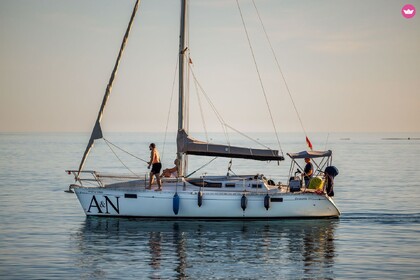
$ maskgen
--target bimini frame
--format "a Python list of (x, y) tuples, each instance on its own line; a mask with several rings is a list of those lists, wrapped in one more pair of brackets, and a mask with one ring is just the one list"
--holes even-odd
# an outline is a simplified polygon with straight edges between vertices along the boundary
[[(324, 173), (325, 167), (332, 164), (332, 153), (331, 149), (326, 151), (304, 151), (297, 153), (286, 153), (292, 160), (289, 172), (289, 179), (297, 173), (303, 173), (304, 169), (297, 161), (299, 159), (311, 158), (312, 162), (316, 167), (314, 171), (314, 177)], [(312, 160), (316, 158), (321, 160)], [(294, 170), (296, 166), (296, 172)]]

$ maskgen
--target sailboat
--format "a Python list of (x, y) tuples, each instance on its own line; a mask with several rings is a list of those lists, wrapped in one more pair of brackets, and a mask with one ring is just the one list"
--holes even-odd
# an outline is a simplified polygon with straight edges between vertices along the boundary
[[(87, 216), (102, 216), (135, 217), (161, 219), (272, 219), (295, 218), (318, 218), (339, 217), (340, 213), (327, 186), (331, 187), (333, 178), (338, 174), (338, 170), (332, 165), (332, 151), (305, 151), (298, 153), (287, 153), (292, 162), (287, 183), (275, 183), (258, 173), (245, 175), (238, 175), (227, 172), (227, 175), (191, 177), (191, 173), (187, 175), (187, 156), (205, 156), (231, 158), (238, 158), (256, 161), (268, 161), (277, 163), (284, 160), (284, 156), (277, 150), (266, 148), (249, 148), (230, 145), (216, 144), (198, 140), (190, 136), (187, 130), (185, 115), (187, 111), (185, 97), (185, 74), (188, 62), (186, 40), (188, 0), (181, 0), (179, 55), (179, 80), (177, 148), (177, 163), (178, 176), (174, 178), (162, 178), (163, 191), (156, 192), (154, 187), (148, 190), (149, 178), (145, 177), (131, 176), (104, 175), (99, 172), (84, 170), (84, 165), (95, 141), (103, 138), (101, 123), (103, 112), (111, 92), (116, 73), (140, 2), (137, 0), (134, 7), (127, 29), (90, 138), (78, 169), (66, 171), (74, 175), (75, 183), (70, 185), (68, 192), (75, 193), (84, 211)], [(311, 158), (317, 168), (311, 181), (306, 184), (302, 174), (303, 170), (299, 165), (297, 159)], [(112, 178), (119, 178), (114, 182), (107, 182)]]

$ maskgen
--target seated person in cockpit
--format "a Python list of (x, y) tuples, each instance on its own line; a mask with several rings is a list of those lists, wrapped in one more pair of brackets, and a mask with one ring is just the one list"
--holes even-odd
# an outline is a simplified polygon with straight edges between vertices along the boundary
[(173, 178), (177, 178), (178, 176), (178, 160), (177, 158), (174, 162), (175, 166), (172, 168), (164, 169), (162, 175), (164, 177), (170, 178), (169, 177)]

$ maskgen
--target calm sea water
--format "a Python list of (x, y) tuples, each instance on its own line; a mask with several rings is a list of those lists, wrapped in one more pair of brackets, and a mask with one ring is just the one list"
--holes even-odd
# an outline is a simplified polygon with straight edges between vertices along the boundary
[[(324, 220), (298, 220), (242, 222), (238, 221), (155, 221), (135, 219), (100, 218), (86, 218), (75, 195), (63, 192), (73, 180), (63, 170), (77, 168), (88, 138), (86, 134), (0, 134), (0, 279), (244, 279), (350, 279), (420, 279), (420, 170), (419, 166), (420, 146), (419, 134), (346, 134), (316, 135), (311, 139), (316, 149), (328, 148), (334, 150), (334, 164), (341, 170), (336, 179), (335, 200), (342, 212), (340, 219)], [(163, 163), (168, 167), (173, 160), (175, 148), (173, 143), (162, 144), (163, 134), (115, 134), (109, 134), (108, 140), (147, 160), (149, 142), (156, 142), (163, 155)], [(290, 162), (276, 163), (256, 163), (234, 159), (232, 169), (236, 173), (262, 173), (277, 181), (286, 180)], [(118, 171), (127, 172), (105, 143), (99, 141), (87, 163), (86, 169), (97, 168), (110, 172)], [(283, 153), (304, 150), (303, 136), (281, 134)], [(226, 173), (228, 160), (218, 159), (205, 168), (199, 171), (195, 175)], [(145, 164), (113, 149), (134, 173), (147, 171)], [(273, 144), (275, 138), (267, 134), (255, 135), (264, 144)], [(190, 161), (191, 171), (208, 162), (211, 158)], [(389, 140), (382, 138), (407, 138)], [(223, 137), (219, 134), (213, 141)]]

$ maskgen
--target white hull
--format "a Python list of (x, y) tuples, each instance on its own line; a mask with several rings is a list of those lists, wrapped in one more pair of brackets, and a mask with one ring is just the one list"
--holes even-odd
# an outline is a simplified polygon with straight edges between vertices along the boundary
[[(285, 159), (282, 154), (263, 145), (265, 148), (253, 148), (203, 142), (188, 135), (188, 120), (187, 95), (183, 92), (189, 87), (184, 76), (190, 70), (188, 66), (190, 61), (188, 44), (187, 23), (188, 15), (187, 0), (181, 0), (181, 14), (179, 56), (179, 76), (177, 148), (177, 174), (181, 174), (179, 179), (164, 179), (163, 190), (158, 192), (145, 189), (149, 179), (139, 180), (140, 177), (130, 177), (130, 181), (107, 184), (103, 179), (123, 180), (121, 176), (101, 176), (96, 171), (83, 171), (86, 159), (95, 141), (103, 138), (101, 120), (114, 80), (139, 2), (136, 2), (122, 45), (101, 105), (96, 122), (78, 170), (68, 171), (69, 174), (73, 173), (80, 186), (72, 186), (86, 214), (97, 216), (117, 216), (162, 218), (227, 219), (265, 219), (319, 217), (337, 217), (341, 214), (331, 198), (326, 195), (322, 185), (323, 179), (316, 180), (314, 185), (307, 184), (308, 188), (317, 189), (319, 194), (302, 189), (302, 177), (296, 175), (303, 172), (300, 167), (294, 168), (296, 159), (311, 158), (322, 158), (322, 166), (317, 166), (320, 172), (325, 165), (331, 164), (332, 151), (314, 151), (288, 154), (292, 159), (288, 186), (275, 183), (259, 174), (252, 176), (228, 176), (205, 176), (205, 178), (187, 178), (186, 173), (186, 156), (190, 155), (233, 158), (278, 162)], [(335, 175), (321, 174), (330, 181), (328, 187), (332, 188), (331, 181), (338, 173), (334, 166), (329, 166)], [(93, 174), (93, 179), (83, 179), (79, 176), (85, 173)], [(83, 187), (84, 182), (97, 184), (97, 187)], [(237, 131), (222, 121), (223, 125)], [(221, 116), (213, 109), (220, 121)], [(194, 81), (198, 83), (193, 73)], [(108, 145), (113, 144), (105, 140)], [(273, 117), (271, 117), (275, 129)], [(306, 141), (310, 143), (306, 136)], [(154, 162), (152, 157), (150, 162)]]
[[(75, 187), (74, 190), (86, 215), (91, 216), (121, 216), (130, 217), (184, 219), (190, 218), (201, 219), (265, 219), (296, 218), (337, 217), (341, 214), (333, 201), (327, 195), (308, 192), (289, 193), (279, 189), (247, 191), (235, 190), (203, 190), (202, 203), (201, 208), (198, 204), (198, 194), (201, 188), (190, 185), (186, 187), (164, 184), (164, 190), (159, 192), (138, 187)], [(176, 192), (179, 197), (178, 214), (174, 208), (174, 196)], [(268, 193), (270, 197), (270, 204), (268, 210), (264, 200)], [(243, 210), (242, 197), (245, 193), (247, 204)]]

